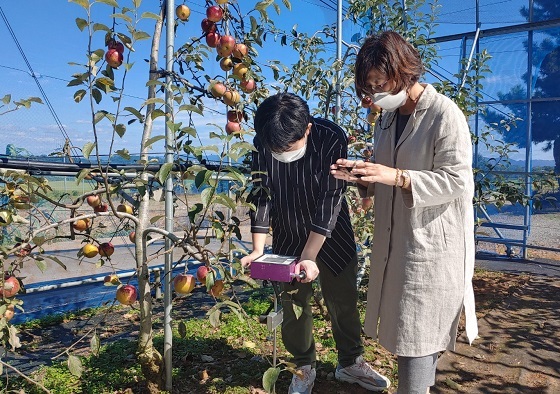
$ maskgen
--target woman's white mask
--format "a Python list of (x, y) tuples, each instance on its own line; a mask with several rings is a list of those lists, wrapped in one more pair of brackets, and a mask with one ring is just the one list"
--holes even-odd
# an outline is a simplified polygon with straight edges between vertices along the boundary
[(289, 163), (298, 160), (304, 156), (306, 152), (307, 142), (306, 142), (303, 147), (296, 150), (279, 153), (272, 152), (272, 156), (277, 160), (285, 163)]
[(372, 102), (380, 107), (385, 110), (391, 112), (396, 110), (405, 104), (407, 99), (407, 94), (405, 90), (403, 90), (398, 93), (394, 95), (388, 92), (377, 93), (371, 96)]

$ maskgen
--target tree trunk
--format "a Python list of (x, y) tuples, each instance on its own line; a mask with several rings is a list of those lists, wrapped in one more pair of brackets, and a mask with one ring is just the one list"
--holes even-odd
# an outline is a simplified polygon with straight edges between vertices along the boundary
[[(149, 194), (147, 191), (142, 197), (139, 204), (138, 213), (139, 222), (136, 229), (135, 253), (138, 277), (140, 312), (140, 323), (138, 345), (138, 358), (149, 393), (159, 393), (165, 389), (165, 375), (163, 358), (153, 344), (153, 325), (152, 302), (149, 271), (147, 260), (147, 252), (142, 238), (145, 230), (149, 227), (149, 211), (150, 205)], [(158, 57), (161, 34), (165, 15), (165, 3), (163, 1), (160, 12), (160, 18), (155, 25), (150, 57), (150, 69), (149, 80), (157, 80)], [(153, 122), (151, 114), (155, 108), (154, 103), (147, 106), (141, 145), (140, 159), (148, 163), (148, 150), (145, 143), (151, 136)], [(148, 99), (156, 97), (156, 87), (152, 84), (148, 89)], [(147, 185), (148, 179), (148, 174), (144, 172), (141, 176)]]

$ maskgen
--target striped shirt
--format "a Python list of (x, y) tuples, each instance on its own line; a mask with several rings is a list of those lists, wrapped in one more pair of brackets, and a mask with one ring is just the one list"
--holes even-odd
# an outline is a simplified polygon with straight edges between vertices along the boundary
[(253, 152), (252, 168), (254, 185), (250, 200), (257, 209), (251, 212), (251, 233), (267, 233), (272, 226), (272, 252), (278, 254), (300, 256), (307, 241), (308, 235), (312, 231), (327, 237), (317, 257), (336, 274), (340, 273), (356, 254), (356, 246), (347, 203), (345, 198), (346, 182), (334, 178), (330, 173), (330, 166), (339, 158), (347, 158), (347, 139), (343, 130), (331, 121), (319, 118), (314, 118), (304, 157), (291, 163), (283, 163), (273, 158), (270, 151), (263, 148), (256, 136), (254, 142), (257, 152)]

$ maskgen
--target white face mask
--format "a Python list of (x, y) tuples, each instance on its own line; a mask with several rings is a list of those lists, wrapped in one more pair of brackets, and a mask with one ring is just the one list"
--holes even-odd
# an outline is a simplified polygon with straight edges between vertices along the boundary
[(405, 104), (407, 99), (407, 94), (405, 90), (403, 90), (398, 93), (394, 95), (388, 92), (377, 93), (371, 96), (372, 102), (387, 111), (394, 111)]
[(289, 163), (298, 160), (304, 156), (306, 152), (306, 148), (307, 144), (306, 142), (303, 147), (296, 150), (283, 152), (284, 153), (278, 153), (272, 152), (272, 156), (277, 160), (285, 163)]

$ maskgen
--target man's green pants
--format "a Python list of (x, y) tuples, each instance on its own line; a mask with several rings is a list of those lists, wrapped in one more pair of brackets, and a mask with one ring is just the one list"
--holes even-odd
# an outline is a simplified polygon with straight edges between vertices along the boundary
[[(330, 316), (332, 331), (338, 353), (338, 361), (343, 368), (355, 363), (355, 358), (363, 354), (363, 347), (361, 337), (361, 323), (357, 305), (358, 296), (357, 287), (357, 255), (337, 277), (336, 275), (318, 259), (317, 264), (320, 272), (319, 281), (324, 301)], [(315, 368), (316, 360), (315, 342), (313, 336), (313, 319), (310, 301), (313, 294), (312, 284), (296, 282), (292, 284), (288, 283), (283, 284), (282, 301), (283, 312), (282, 339), (285, 347), (293, 356), (297, 366), (311, 365)], [(303, 307), (303, 312), (298, 319), (293, 308), (293, 304)]]

